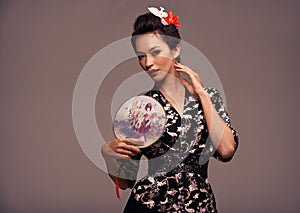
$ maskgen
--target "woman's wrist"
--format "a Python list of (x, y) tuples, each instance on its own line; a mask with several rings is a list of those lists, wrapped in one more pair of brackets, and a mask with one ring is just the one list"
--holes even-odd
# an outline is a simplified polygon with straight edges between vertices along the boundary
[(197, 97), (201, 100), (206, 100), (208, 97), (210, 99), (209, 95), (205, 89), (204, 90), (204, 86), (198, 93), (197, 91)]
[(101, 148), (101, 153), (104, 159), (108, 159), (106, 158), (110, 157), (109, 152), (110, 150), (108, 149), (112, 149), (107, 145), (109, 144), (106, 143), (102, 145)]

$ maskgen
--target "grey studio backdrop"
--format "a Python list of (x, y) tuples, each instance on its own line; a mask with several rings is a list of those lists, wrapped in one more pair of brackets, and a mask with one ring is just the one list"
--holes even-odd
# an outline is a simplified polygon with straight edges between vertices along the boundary
[[(232, 162), (224, 164), (211, 159), (209, 171), (209, 178), (216, 196), (218, 208), (223, 213), (274, 212), (295, 213), (300, 211), (300, 188), (297, 183), (300, 177), (298, 152), (300, 148), (298, 135), (299, 129), (299, 96), (298, 91), (299, 71), (300, 3), (296, 1), (243, 1), (239, 0), (217, 1), (142, 1), (138, 0), (84, 1), (57, 1), (1, 0), (0, 5), (0, 76), (1, 112), (0, 141), (0, 212), (121, 212), (131, 190), (122, 191), (120, 201), (116, 198), (113, 184), (107, 174), (91, 163), (81, 149), (74, 132), (72, 121), (72, 96), (77, 79), (88, 60), (102, 48), (131, 34), (133, 22), (137, 15), (146, 12), (147, 6), (162, 6), (178, 15), (182, 26), (180, 30), (182, 38), (197, 48), (207, 57), (214, 67), (223, 85), (228, 109), (233, 124), (240, 136), (240, 146)], [(136, 60), (132, 59), (117, 66), (109, 77), (114, 84), (102, 84), (96, 102), (96, 118), (105, 139), (113, 139), (112, 128), (104, 118), (111, 110), (109, 103), (112, 93), (122, 81), (140, 69)]]

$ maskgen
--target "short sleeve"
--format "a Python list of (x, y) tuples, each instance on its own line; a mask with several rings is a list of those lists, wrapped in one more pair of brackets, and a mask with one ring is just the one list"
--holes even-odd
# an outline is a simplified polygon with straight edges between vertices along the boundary
[(120, 165), (120, 173), (122, 169), (123, 170), (124, 170), (125, 175), (129, 185), (128, 184), (128, 188), (132, 188), (134, 185), (136, 181), (139, 168), (140, 160), (142, 155), (141, 154), (137, 154), (137, 155), (133, 157), (130, 159), (117, 159), (117, 160)]
[(220, 161), (225, 162), (226, 162), (230, 161), (233, 157), (238, 147), (239, 143), (239, 139), (236, 131), (231, 124), (228, 112), (227, 113), (226, 107), (224, 103), (223, 99), (220, 93), (217, 89), (209, 87), (205, 89), (209, 95), (213, 105), (220, 116), (231, 130), (232, 131), (235, 143), (234, 146), (235, 149), (233, 155), (228, 158), (223, 158), (215, 149), (214, 152), (213, 157)]

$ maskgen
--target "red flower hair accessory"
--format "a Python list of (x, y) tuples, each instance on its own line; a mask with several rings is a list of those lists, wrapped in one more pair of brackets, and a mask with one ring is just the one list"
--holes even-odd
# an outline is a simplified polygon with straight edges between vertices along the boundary
[(180, 23), (178, 21), (179, 16), (174, 16), (172, 11), (171, 11), (168, 13), (164, 12), (165, 9), (162, 7), (158, 8), (154, 7), (149, 7), (148, 9), (151, 13), (160, 18), (163, 25), (168, 25), (173, 24), (177, 27), (180, 27)]

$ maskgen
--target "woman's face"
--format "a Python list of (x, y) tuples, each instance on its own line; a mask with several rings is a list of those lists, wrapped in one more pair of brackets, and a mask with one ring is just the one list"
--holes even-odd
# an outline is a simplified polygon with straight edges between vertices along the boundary
[(153, 80), (158, 82), (163, 80), (170, 74), (175, 75), (175, 71), (174, 64), (176, 56), (176, 50), (171, 50), (167, 44), (162, 38), (160, 34), (148, 33), (147, 34), (139, 35), (136, 39), (136, 52), (138, 56), (140, 66), (150, 75)]

